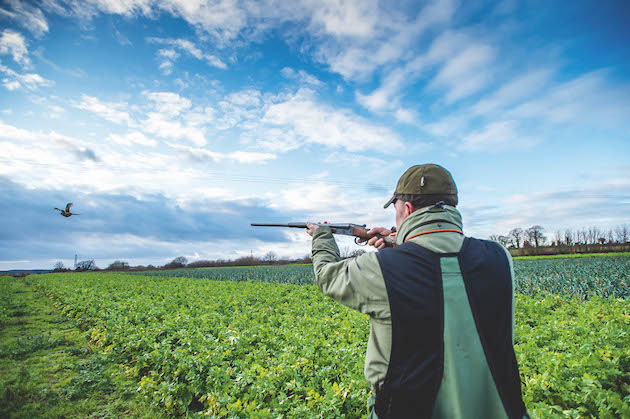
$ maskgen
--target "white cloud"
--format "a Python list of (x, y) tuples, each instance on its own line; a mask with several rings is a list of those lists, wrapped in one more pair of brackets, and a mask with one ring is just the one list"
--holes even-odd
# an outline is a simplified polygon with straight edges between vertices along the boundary
[[(89, 20), (99, 13), (114, 13), (127, 16), (140, 15), (152, 17), (165, 12), (182, 19), (213, 38), (213, 44), (222, 49), (234, 43), (257, 41), (262, 39), (263, 34), (287, 23), (291, 23), (300, 32), (306, 33), (314, 41), (312, 45), (316, 57), (336, 72), (349, 79), (367, 79), (375, 69), (398, 60), (408, 54), (410, 48), (430, 27), (449, 23), (456, 9), (456, 0), (435, 0), (423, 7), (412, 20), (389, 4), (381, 4), (375, 0), (326, 0), (322, 1), (302, 0), (287, 2), (280, 0), (243, 1), (229, 0), (170, 0), (164, 3), (151, 0), (91, 0), (87, 2), (70, 2), (66, 0), (51, 1), (46, 5), (50, 11), (64, 15), (74, 15), (82, 19)], [(149, 38), (150, 42), (166, 44), (185, 51), (199, 59), (205, 59), (211, 65), (223, 69), (228, 67), (219, 57), (202, 52), (197, 46), (185, 40)]]
[[(22, 168), (21, 161), (29, 161), (38, 160), (47, 165), (43, 167), (58, 167), (62, 154), (67, 158), (68, 151), (79, 161), (90, 161), (95, 162), (101, 160), (94, 150), (94, 147), (84, 141), (52, 131), (46, 133), (39, 131), (31, 131), (19, 128), (6, 124), (0, 121), (0, 137), (11, 141), (3, 143), (3, 157), (11, 160), (16, 159), (14, 168)], [(29, 174), (33, 175), (33, 171), (28, 171)]]
[(472, 111), (477, 114), (484, 114), (492, 112), (496, 110), (503, 110), (524, 98), (535, 96), (540, 92), (545, 90), (546, 86), (549, 84), (552, 73), (552, 69), (540, 69), (531, 71), (518, 76), (503, 85), (493, 93), (483, 98), (472, 107)]
[(172, 120), (168, 115), (157, 112), (149, 112), (146, 119), (142, 121), (141, 126), (142, 130), (161, 138), (176, 139), (187, 139), (199, 146), (205, 145), (207, 142), (203, 128), (192, 125), (185, 125), (181, 122), (177, 120)]
[(142, 133), (138, 131), (132, 131), (122, 135), (114, 134), (110, 134), (107, 139), (107, 140), (115, 143), (121, 145), (130, 146), (134, 144), (153, 147), (157, 146), (157, 142), (153, 139), (147, 137)]
[(204, 125), (213, 120), (214, 109), (207, 107), (201, 107), (193, 108), (193, 104), (189, 99), (172, 92), (156, 92), (142, 91), (143, 95), (150, 100), (149, 111), (145, 113), (146, 118), (140, 123), (140, 128), (146, 133), (152, 134), (156, 137), (167, 139), (186, 139), (198, 146), (202, 146), (207, 143)]
[(557, 124), (573, 121), (588, 122), (603, 121), (607, 124), (614, 122), (627, 122), (627, 117), (630, 113), (630, 102), (626, 99), (630, 93), (630, 84), (611, 85), (607, 78), (608, 70), (597, 70), (545, 89), (539, 97), (520, 104), (509, 111), (507, 115), (513, 118), (526, 119), (538, 119)]
[(321, 86), (324, 84), (318, 78), (308, 73), (303, 70), (296, 71), (289, 67), (284, 67), (281, 71), (281, 73), (285, 78), (293, 80), (298, 80), (300, 83), (313, 85), (316, 86)]
[(282, 127), (289, 132), (289, 136), (294, 136), (300, 139), (305, 143), (313, 143), (333, 147), (340, 147), (352, 151), (358, 151), (372, 149), (387, 152), (394, 152), (403, 145), (397, 135), (388, 128), (374, 124), (348, 110), (342, 109), (337, 109), (317, 103), (314, 99), (314, 92), (308, 89), (300, 89), (297, 93), (288, 97), (284, 101), (269, 105), (261, 121), (269, 125)]
[(374, 0), (326, 0), (324, 1), (316, 2), (319, 7), (312, 7), (311, 24), (317, 31), (317, 27), (321, 27), (327, 34), (338, 37), (369, 37), (373, 35), (375, 28), (379, 19), (378, 8), (378, 3)]
[(30, 66), (30, 60), (28, 56), (28, 51), (25, 38), (19, 33), (9, 29), (5, 29), (0, 36), (0, 55), (6, 54), (11, 55), (14, 61), (26, 67)]
[(265, 162), (269, 160), (274, 160), (277, 156), (272, 153), (250, 152), (238, 151), (236, 152), (228, 153), (225, 155), (228, 159), (232, 159), (240, 163), (250, 164), (248, 163), (258, 163)]
[(123, 123), (132, 124), (132, 119), (126, 109), (129, 106), (125, 103), (102, 102), (98, 98), (86, 95), (82, 95), (80, 103), (74, 104), (74, 107), (92, 112), (100, 116), (105, 119), (118, 124)]
[(152, 0), (127, 0), (123, 1), (117, 0), (89, 0), (88, 2), (95, 6), (100, 10), (107, 13), (118, 14), (129, 16), (138, 13), (150, 14)]
[(33, 140), (44, 137), (42, 133), (34, 133), (30, 131), (22, 129), (9, 125), (5, 124), (0, 120), (0, 138), (15, 140)]
[(50, 115), (51, 118), (57, 118), (61, 116), (61, 115), (65, 113), (65, 108), (55, 105), (50, 105), (49, 108), (51, 112)]
[(21, 85), (18, 81), (14, 80), (12, 81), (8, 79), (4, 79), (2, 80), (3, 84), (7, 90), (11, 91), (19, 89), (21, 86)]
[(284, 190), (280, 193), (283, 200), (282, 207), (293, 211), (326, 212), (332, 213), (339, 210), (342, 199), (340, 197), (344, 195), (338, 191), (338, 187), (330, 185), (318, 183), (314, 183), (309, 185), (299, 186)]
[(495, 56), (493, 48), (485, 44), (473, 43), (448, 60), (429, 85), (429, 88), (444, 88), (447, 90), (445, 98), (446, 102), (450, 103), (463, 98), (483, 88), (488, 82), (492, 73), (492, 66)]
[(260, 91), (251, 89), (238, 92), (231, 93), (227, 98), (229, 102), (233, 104), (238, 106), (251, 107), (256, 107), (260, 105), (261, 101), (261, 95)]
[(15, 90), (23, 87), (29, 90), (35, 90), (40, 87), (47, 86), (51, 86), (55, 83), (49, 80), (48, 80), (37, 74), (33, 73), (20, 74), (0, 64), (0, 71), (8, 76), (2, 79), (3, 85), (9, 90)]
[(349, 79), (364, 80), (369, 78), (375, 70), (387, 64), (394, 63), (402, 59), (408, 60), (410, 47), (421, 37), (426, 30), (432, 27), (448, 23), (455, 11), (455, 2), (451, 0), (436, 0), (426, 5), (412, 21), (408, 21), (407, 16), (390, 12), (381, 8), (378, 12), (378, 20), (372, 34), (361, 42), (341, 42), (335, 39), (326, 41), (317, 47), (317, 55), (320, 60), (328, 64), (332, 70)]
[(463, 138), (459, 148), (465, 151), (500, 151), (513, 147), (521, 148), (526, 147), (530, 147), (537, 143), (535, 139), (518, 134), (518, 125), (517, 121), (511, 120), (502, 121), (492, 122), (480, 130), (467, 135)]
[(179, 54), (173, 49), (160, 49), (156, 52), (158, 56), (163, 57), (170, 60), (176, 60), (179, 56)]
[(394, 113), (395, 118), (399, 121), (405, 123), (411, 124), (416, 123), (417, 119), (417, 115), (415, 111), (411, 109), (398, 108)]
[(175, 117), (179, 115), (183, 112), (191, 108), (192, 104), (189, 99), (182, 97), (175, 93), (169, 92), (150, 92), (146, 91), (142, 93), (155, 104), (155, 109), (160, 113), (168, 117)]
[(119, 31), (117, 30), (115, 30), (115, 36), (119, 44), (123, 46), (131, 46), (132, 44), (132, 42), (124, 35)]
[(221, 162), (227, 160), (232, 160), (242, 164), (261, 163), (275, 159), (277, 155), (270, 153), (251, 152), (241, 151), (226, 153), (214, 152), (203, 148), (186, 146), (184, 145), (172, 143), (168, 143), (169, 146), (184, 153), (191, 159), (197, 161), (202, 161), (209, 160), (215, 162)]
[[(455, 83), (454, 77), (463, 86), (468, 86), (467, 90), (475, 86), (466, 81), (460, 81), (467, 76), (465, 68), (458, 69), (456, 65), (468, 63), (462, 63), (466, 57), (472, 55), (472, 51), (477, 50), (485, 51), (488, 47), (471, 38), (463, 32), (446, 31), (435, 38), (425, 53), (414, 57), (390, 70), (385, 76), (380, 86), (371, 93), (366, 95), (356, 92), (357, 103), (374, 112), (392, 111), (396, 117), (403, 116), (402, 122), (410, 122), (409, 115), (396, 115), (400, 107), (401, 96), (410, 93), (406, 89), (433, 68), (438, 65), (447, 62), (438, 81), (434, 82), (438, 86), (443, 85), (450, 86), (451, 82)], [(456, 60), (463, 49), (471, 52)], [(461, 91), (452, 93), (453, 98), (462, 95)], [(455, 56), (450, 65), (447, 61)], [(460, 72), (459, 77), (455, 77), (456, 71)]]
[(28, 30), (34, 35), (38, 37), (43, 36), (49, 29), (48, 24), (41, 10), (24, 2), (17, 0), (8, 0), (6, 3), (7, 8), (0, 7), (0, 16), (4, 16), (13, 20)]
[(179, 56), (175, 49), (177, 49), (190, 55), (199, 60), (204, 60), (214, 67), (221, 69), (227, 69), (227, 66), (221, 59), (214, 55), (205, 53), (189, 40), (184, 39), (158, 38), (153, 37), (147, 39), (148, 42), (162, 45), (166, 45), (170, 47), (169, 49), (160, 49), (156, 52), (158, 56), (162, 61), (159, 68), (164, 69), (168, 69), (170, 74), (174, 62)]

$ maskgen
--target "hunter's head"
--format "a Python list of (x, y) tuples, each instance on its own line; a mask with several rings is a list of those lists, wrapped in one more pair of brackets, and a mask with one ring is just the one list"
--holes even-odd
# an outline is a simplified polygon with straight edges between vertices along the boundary
[(396, 211), (396, 225), (398, 229), (402, 223), (410, 214), (419, 209), (437, 204), (442, 201), (445, 205), (456, 206), (458, 202), (457, 189), (456, 185), (449, 171), (441, 166), (434, 164), (414, 165), (406, 170), (399, 180), (395, 191), (392, 197), (383, 207), (386, 208), (393, 203)]

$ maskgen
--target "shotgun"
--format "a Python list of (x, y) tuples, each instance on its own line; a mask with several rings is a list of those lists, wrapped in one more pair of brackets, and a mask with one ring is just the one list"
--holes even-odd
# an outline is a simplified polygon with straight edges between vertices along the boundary
[[(359, 244), (363, 244), (373, 237), (379, 237), (384, 239), (387, 247), (393, 247), (395, 243), (395, 238), (385, 235), (369, 235), (368, 233), (369, 229), (365, 225), (361, 225), (349, 223), (344, 224), (326, 223), (312, 223), (321, 226), (328, 226), (333, 233), (342, 235), (355, 236), (355, 243)], [(258, 227), (278, 227), (299, 228), (306, 229), (307, 227), (306, 223), (302, 222), (292, 222), (285, 224), (263, 223), (252, 223), (251, 226)], [(391, 231), (395, 232), (395, 227), (392, 227)], [(363, 242), (359, 242), (358, 239), (363, 239)]]

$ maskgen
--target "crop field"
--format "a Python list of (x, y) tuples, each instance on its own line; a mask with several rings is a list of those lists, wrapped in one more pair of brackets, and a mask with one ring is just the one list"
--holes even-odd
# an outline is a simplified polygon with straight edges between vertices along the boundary
[[(313, 284), (312, 266), (285, 266), (281, 267), (221, 268), (151, 272), (157, 276), (102, 273), (37, 275), (22, 281), (76, 327), (100, 361), (117, 365), (125, 380), (135, 383), (134, 394), (142, 397), (148, 408), (157, 408), (172, 416), (291, 418), (365, 418), (369, 389), (363, 375), (363, 363), (369, 331), (368, 317), (348, 309), (323, 296)], [(610, 257), (563, 263), (563, 259), (515, 261), (517, 279), (515, 349), (520, 368), (524, 400), (532, 417), (594, 417), (630, 418), (630, 303), (628, 299), (629, 257)], [(0, 325), (12, 323), (11, 295), (12, 279), (0, 279)], [(0, 347), (0, 360), (13, 361), (27, 343), (18, 340), (9, 348)]]
[[(541, 293), (547, 294), (572, 295), (587, 299), (595, 295), (603, 297), (622, 298), (630, 298), (630, 256), (614, 256), (602, 257), (591, 256), (587, 257), (548, 258), (521, 258), (514, 260), (515, 280), (516, 292), (531, 296)], [(313, 284), (315, 280), (312, 265), (288, 265), (283, 266), (227, 267), (165, 270), (135, 273), (139, 275), (217, 280), (269, 282), (295, 284)]]
[(241, 267), (225, 267), (165, 270), (131, 273), (129, 274), (147, 276), (176, 277), (184, 278), (205, 279), (223, 281), (248, 281), (281, 283), (302, 285), (314, 283), (314, 274), (312, 265), (306, 265), (263, 266)]

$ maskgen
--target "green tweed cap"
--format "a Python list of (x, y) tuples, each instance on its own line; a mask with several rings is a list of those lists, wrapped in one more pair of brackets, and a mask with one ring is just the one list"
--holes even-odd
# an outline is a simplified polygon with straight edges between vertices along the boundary
[(449, 171), (439, 165), (433, 164), (422, 164), (413, 166), (406, 170), (399, 180), (395, 191), (392, 197), (383, 207), (386, 208), (397, 199), (403, 195), (457, 195), (457, 187)]

